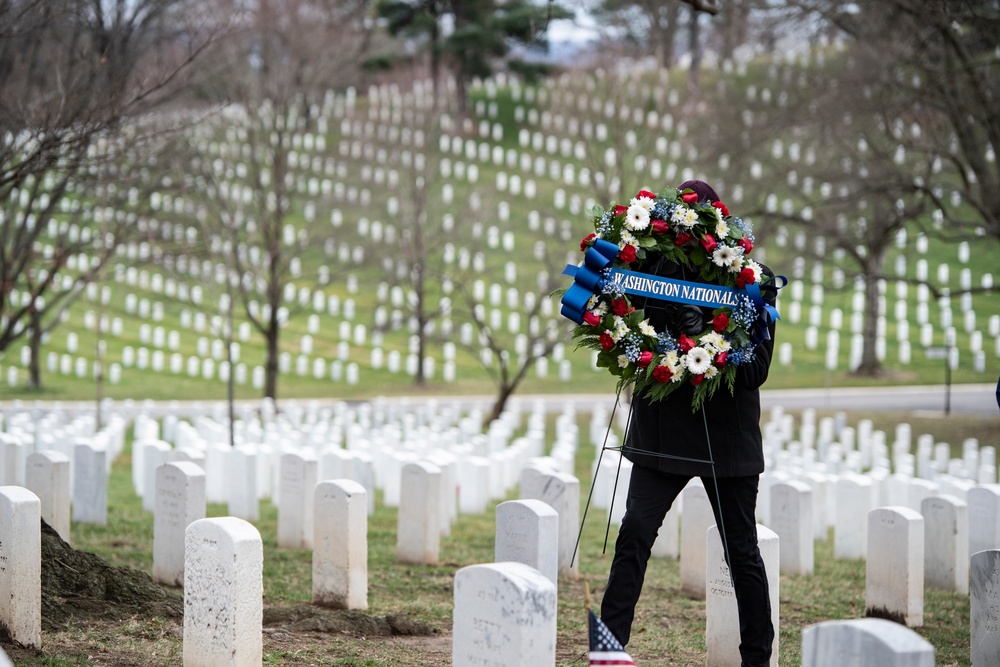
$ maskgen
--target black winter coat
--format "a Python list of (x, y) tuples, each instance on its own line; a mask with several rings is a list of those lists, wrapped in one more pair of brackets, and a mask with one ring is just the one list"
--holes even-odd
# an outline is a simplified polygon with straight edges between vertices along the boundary
[[(738, 368), (734, 394), (723, 384), (699, 411), (692, 413), (691, 404), (694, 387), (687, 383), (659, 402), (651, 403), (641, 395), (633, 397), (633, 409), (623, 454), (636, 465), (675, 474), (698, 476), (713, 474), (709, 460), (714, 460), (716, 477), (754, 476), (765, 471), (760, 426), (760, 401), (759, 388), (767, 378), (774, 346), (774, 326), (772, 322), (769, 339), (757, 346), (755, 360)], [(650, 300), (646, 304), (635, 302), (636, 307), (643, 307), (651, 324), (659, 330), (668, 327), (675, 335), (700, 333), (712, 316), (709, 309)], [(699, 280), (685, 273), (684, 268), (671, 263), (660, 263), (644, 270), (650, 273), (685, 280)], [(642, 452), (651, 452), (676, 458), (646, 455)], [(773, 278), (773, 273), (764, 266), (764, 273)]]

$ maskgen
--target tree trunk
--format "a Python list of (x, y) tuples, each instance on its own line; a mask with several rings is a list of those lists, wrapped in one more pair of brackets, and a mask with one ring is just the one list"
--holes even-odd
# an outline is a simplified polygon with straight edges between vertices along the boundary
[(29, 314), (30, 320), (29, 327), (30, 325), (29, 347), (30, 351), (29, 368), (29, 377), (28, 388), (34, 390), (42, 389), (41, 373), (40, 370), (40, 362), (42, 331), (41, 317), (37, 308), (31, 308)]
[(433, 107), (435, 110), (440, 109), (439, 80), (441, 61), (440, 48), (440, 37), (439, 26), (435, 16), (435, 21), (430, 33), (430, 74), (432, 82), (433, 102)]
[(881, 257), (873, 254), (866, 258), (864, 265), (865, 277), (865, 296), (864, 319), (862, 332), (863, 338), (863, 349), (861, 362), (854, 374), (863, 376), (877, 376), (882, 369), (876, 353), (877, 326), (879, 293), (878, 288), (882, 261)]
[(700, 84), (700, 67), (702, 56), (702, 46), (700, 42), (700, 12), (692, 8), (690, 11), (689, 40), (689, 47), (691, 55), (690, 67), (688, 81), (688, 88), (691, 93), (696, 92)]
[(498, 393), (491, 412), (488, 422), (492, 422), (499, 418), (503, 411), (508, 400), (513, 393), (515, 388), (514, 383), (501, 383), (498, 388)]
[(660, 59), (659, 63), (661, 68), (668, 69), (672, 67), (674, 63), (674, 54), (678, 29), (680, 10), (680, 3), (676, 2), (669, 2), (660, 15), (660, 33), (663, 38), (656, 41), (661, 45), (659, 53)]
[(468, 114), (467, 83), (463, 75), (460, 71), (456, 73), (455, 81), (456, 85), (456, 97), (457, 109), (459, 116), (463, 117)]
[(279, 354), (279, 329), (277, 325), (277, 321), (276, 314), (272, 316), (271, 324), (265, 334), (266, 342), (265, 381), (264, 396), (276, 401), (278, 372), (279, 368), (278, 360)]

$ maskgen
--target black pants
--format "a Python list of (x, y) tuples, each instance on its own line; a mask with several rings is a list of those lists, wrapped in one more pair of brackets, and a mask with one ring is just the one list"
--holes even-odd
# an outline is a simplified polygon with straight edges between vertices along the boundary
[[(759, 476), (727, 478), (718, 478), (718, 501), (713, 478), (701, 477), (713, 508), (717, 524), (722, 520), (727, 538), (731, 570), (739, 613), (741, 642), (739, 651), (745, 665), (766, 665), (770, 659), (774, 634), (766, 573), (757, 542), (755, 510)], [(684, 475), (672, 475), (635, 465), (632, 470), (625, 513), (616, 543), (608, 584), (603, 597), (601, 611), (602, 620), (623, 644), (628, 642), (636, 604), (641, 594), (648, 558), (667, 510), (691, 478)]]

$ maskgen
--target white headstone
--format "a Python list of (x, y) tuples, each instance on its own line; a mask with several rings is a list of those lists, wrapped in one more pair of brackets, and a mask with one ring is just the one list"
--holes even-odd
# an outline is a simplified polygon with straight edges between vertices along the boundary
[(280, 459), (280, 474), (278, 510), (278, 543), (279, 547), (298, 548), (311, 548), (313, 543), (313, 520), (314, 490), (317, 480), (317, 461), (311, 453), (298, 454), (294, 453), (284, 453)]
[(653, 557), (677, 559), (680, 554), (680, 532), (681, 498), (678, 497), (666, 514), (650, 552)]
[(558, 587), (558, 556), (559, 520), (558, 513), (548, 504), (536, 499), (504, 501), (496, 507), (495, 562), (516, 562), (531, 566), (537, 570)]
[(64, 541), (70, 544), (70, 461), (64, 454), (50, 449), (28, 454), (26, 465), (25, 486), (39, 498), (42, 518), (55, 530)]
[(260, 534), (254, 526), (243, 520), (233, 517), (199, 519), (188, 526), (185, 536), (183, 667), (260, 667), (263, 659), (262, 627), (263, 615), (263, 549)]
[(850, 474), (840, 477), (835, 483), (834, 489), (835, 499), (834, 552), (835, 558), (856, 559), (866, 558), (868, 514), (872, 508), (872, 480), (866, 476)]
[(107, 454), (105, 450), (85, 443), (74, 446), (72, 502), (72, 517), (74, 521), (102, 525), (107, 524)]
[(257, 521), (259, 516), (258, 454), (252, 447), (238, 446), (221, 454), (225, 457), (225, 463), (226, 474), (224, 480), (224, 489), (229, 515), (252, 522)]
[(556, 659), (556, 587), (535, 569), (521, 563), (506, 562), (467, 566), (455, 574), (454, 594), (452, 666), (457, 667), (516, 666), (521, 667), (552, 667)]
[(969, 489), (967, 496), (969, 525), (969, 553), (973, 554), (984, 550), (1000, 549), (1000, 485), (989, 484), (976, 486)]
[(154, 494), (153, 555), (153, 577), (155, 581), (172, 586), (181, 586), (184, 580), (184, 533), (189, 524), (205, 517), (205, 474), (202, 468), (191, 462), (175, 462), (162, 464), (156, 471)]
[(779, 537), (781, 543), (780, 558), (780, 569), (782, 574), (812, 574), (814, 567), (814, 556), (812, 491), (807, 483), (791, 480), (775, 484), (771, 487), (770, 520), (769, 526)]
[(157, 470), (165, 461), (172, 448), (168, 442), (157, 440), (143, 441), (140, 447), (142, 452), (143, 464), (142, 473), (144, 477), (142, 504), (144, 510), (151, 512), (155, 510), (155, 484)]
[(37, 496), (26, 488), (14, 486), (0, 486), (0, 621), (13, 641), (28, 646), (41, 647), (41, 519), (40, 502)]
[(965, 595), (969, 594), (969, 529), (967, 504), (959, 498), (949, 495), (925, 497), (920, 510), (925, 522), (925, 547), (924, 566), (925, 586), (940, 588)]
[(706, 565), (706, 541), (709, 527), (716, 523), (707, 492), (699, 479), (695, 478), (682, 491), (680, 574), (682, 592), (699, 599), (705, 599)]
[[(530, 497), (543, 501), (555, 509), (559, 517), (559, 573), (563, 575), (576, 576), (579, 568), (579, 553), (574, 561), (573, 557), (579, 525), (580, 497), (580, 484), (577, 478), (567, 473), (545, 473), (539, 478), (537, 486)], [(525, 491), (522, 487), (522, 497), (527, 497)]]
[(917, 633), (902, 625), (878, 618), (825, 621), (808, 627), (802, 633), (802, 667), (824, 667), (835, 665), (854, 667), (935, 667), (934, 647)]
[(1000, 664), (1000, 590), (1000, 549), (989, 549), (972, 554), (970, 569), (970, 597), (971, 661), (972, 667), (991, 667)]
[(923, 624), (924, 554), (924, 519), (919, 513), (909, 508), (900, 506), (887, 506), (872, 510), (868, 517), (868, 554), (866, 574), (866, 615), (897, 621), (911, 627), (918, 627)]
[(440, 542), (441, 482), (441, 473), (438, 467), (426, 461), (406, 463), (400, 471), (401, 480), (400, 501), (397, 519), (397, 556), (402, 563), (434, 564), (438, 562)]
[(348, 479), (323, 480), (314, 487), (314, 540), (312, 566), (313, 603), (336, 608), (364, 610), (368, 608), (367, 597), (368, 588), (367, 551), (367, 491), (358, 483)]
[[(740, 625), (738, 609), (729, 569), (726, 562), (718, 527), (713, 524), (706, 532), (707, 539), (706, 566), (706, 667), (727, 667), (741, 663), (739, 650), (740, 640)], [(758, 524), (757, 529), (758, 545), (768, 581), (768, 596), (770, 605), (771, 621), (774, 631), (770, 667), (778, 666), (779, 607), (779, 555), (780, 543), (778, 535), (768, 528)]]

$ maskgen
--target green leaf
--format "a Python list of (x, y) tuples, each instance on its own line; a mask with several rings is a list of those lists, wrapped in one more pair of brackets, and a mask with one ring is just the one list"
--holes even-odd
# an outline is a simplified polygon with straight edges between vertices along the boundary
[(651, 237), (647, 236), (645, 237), (640, 237), (638, 240), (640, 247), (645, 248), (652, 248), (657, 246), (657, 241)]

